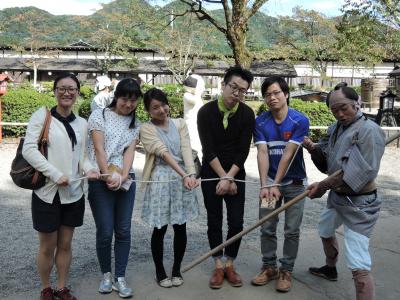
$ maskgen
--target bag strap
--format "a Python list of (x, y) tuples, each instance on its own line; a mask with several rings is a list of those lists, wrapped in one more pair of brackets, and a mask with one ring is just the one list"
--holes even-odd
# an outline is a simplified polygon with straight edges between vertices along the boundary
[(38, 142), (40, 152), (45, 156), (47, 157), (46, 153), (45, 152), (45, 144), (46, 146), (48, 142), (49, 130), (50, 125), (51, 121), (51, 115), (50, 111), (46, 108), (46, 116), (44, 124), (42, 128), (41, 134), (40, 134)]

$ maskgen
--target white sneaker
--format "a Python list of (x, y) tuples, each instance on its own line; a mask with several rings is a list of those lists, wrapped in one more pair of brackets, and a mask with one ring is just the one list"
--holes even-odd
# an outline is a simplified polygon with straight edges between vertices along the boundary
[(133, 292), (131, 288), (127, 287), (126, 280), (125, 282), (125, 277), (118, 277), (116, 282), (112, 285), (112, 289), (118, 292), (119, 296), (122, 298), (127, 298), (132, 296), (133, 294)]
[(167, 278), (164, 279), (160, 281), (157, 280), (157, 278), (155, 278), (156, 281), (159, 286), (165, 288), (171, 288), (173, 286), (172, 283), (171, 279), (167, 277)]
[(175, 277), (172, 277), (171, 280), (173, 286), (176, 287), (181, 286), (184, 282), (183, 278), (179, 276)]
[(111, 293), (112, 291), (112, 274), (109, 272), (103, 274), (103, 278), (100, 283), (99, 290), (98, 288), (99, 293), (105, 294), (107, 293)]

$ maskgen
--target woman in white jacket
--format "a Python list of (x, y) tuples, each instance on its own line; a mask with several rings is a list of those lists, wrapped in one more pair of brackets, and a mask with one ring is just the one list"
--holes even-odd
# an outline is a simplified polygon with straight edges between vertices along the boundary
[[(46, 116), (46, 108), (41, 108), (32, 114), (29, 122), (22, 153), (25, 159), (36, 169), (41, 172), (47, 177), (45, 185), (32, 193), (32, 208), (33, 228), (38, 231), (39, 243), (39, 252), (37, 258), (37, 266), (41, 281), (42, 289), (40, 299), (45, 300), (57, 299), (68, 300), (76, 299), (66, 286), (72, 256), (71, 243), (75, 227), (82, 226), (85, 206), (83, 188), (83, 182), (77, 179), (85, 175), (92, 179), (98, 178), (99, 173), (90, 162), (86, 155), (87, 129), (87, 122), (82, 118), (73, 114), (72, 107), (79, 95), (80, 83), (74, 74), (66, 73), (55, 79), (53, 89), (58, 104), (50, 110), (52, 115), (49, 132), (48, 149), (48, 155), (47, 159), (39, 152), (37, 144)], [(50, 274), (55, 261), (57, 272), (57, 288), (53, 290), (50, 284)]]

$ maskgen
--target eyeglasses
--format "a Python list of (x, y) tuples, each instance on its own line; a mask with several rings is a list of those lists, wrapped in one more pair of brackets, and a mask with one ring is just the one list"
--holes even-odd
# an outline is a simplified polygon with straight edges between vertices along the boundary
[(240, 96), (241, 95), (243, 96), (247, 94), (247, 89), (237, 87), (236, 85), (230, 83), (226, 84), (229, 86), (233, 94), (237, 92), (238, 92)]
[(273, 91), (275, 92), (267, 93), (265, 94), (265, 98), (271, 98), (271, 96), (277, 97), (277, 96), (283, 92), (284, 91)]
[(66, 93), (68, 91), (69, 94), (75, 94), (78, 90), (77, 88), (67, 87), (69, 88), (63, 87), (56, 87), (57, 91), (62, 94)]

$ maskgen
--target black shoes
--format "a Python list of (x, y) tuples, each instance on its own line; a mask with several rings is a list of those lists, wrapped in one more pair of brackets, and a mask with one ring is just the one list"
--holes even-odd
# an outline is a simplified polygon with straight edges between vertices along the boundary
[(309, 268), (309, 272), (314, 275), (324, 278), (331, 281), (337, 281), (337, 271), (336, 267), (330, 267), (326, 265), (324, 266), (319, 268), (311, 267)]

